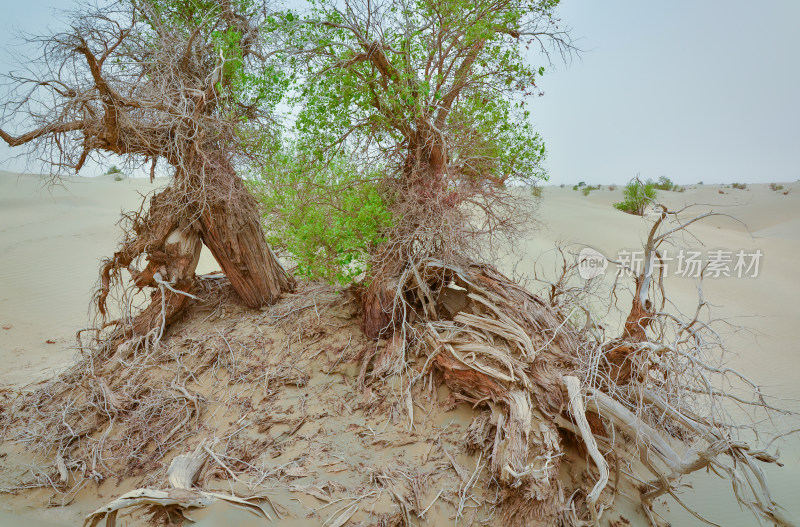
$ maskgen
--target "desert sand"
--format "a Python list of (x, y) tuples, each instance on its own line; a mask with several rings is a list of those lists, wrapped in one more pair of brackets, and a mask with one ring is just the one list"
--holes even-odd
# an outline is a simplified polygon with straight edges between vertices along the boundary
[[(139, 194), (152, 191), (165, 182), (128, 179), (117, 181), (110, 177), (66, 179), (59, 187), (44, 188), (42, 177), (0, 172), (0, 362), (0, 384), (18, 387), (50, 375), (73, 361), (74, 332), (88, 324), (88, 308), (100, 260), (113, 252), (120, 230), (115, 226), (122, 210), (134, 210), (140, 202)], [(689, 186), (684, 193), (660, 192), (659, 199), (672, 208), (691, 203), (703, 204), (697, 210), (712, 209), (739, 218), (713, 217), (696, 226), (696, 250), (762, 251), (758, 277), (723, 277), (705, 280), (704, 297), (715, 306), (716, 313), (736, 323), (725, 336), (731, 348), (738, 352), (730, 366), (746, 373), (772, 395), (786, 399), (780, 404), (800, 411), (796, 331), (800, 317), (796, 299), (800, 296), (800, 281), (796, 276), (800, 254), (800, 183), (783, 183), (788, 194), (771, 191), (766, 184), (750, 184), (745, 191), (715, 185)], [(591, 247), (614, 259), (620, 250), (637, 250), (646, 236), (647, 224), (643, 219), (614, 210), (612, 204), (621, 199), (621, 189), (611, 191), (605, 186), (586, 197), (568, 187), (546, 186), (537, 211), (540, 224), (531, 229), (523, 243), (503, 261), (506, 272), (529, 277), (536, 268), (552, 277), (553, 245), (558, 242)], [(694, 477), (694, 491), (683, 494), (684, 500), (699, 507), (713, 521), (730, 526), (750, 526), (755, 519), (737, 508), (726, 484), (711, 477)], [(795, 498), (800, 482), (800, 441), (792, 435), (781, 444), (783, 469), (767, 469), (777, 501), (788, 508), (792, 517), (800, 517), (800, 505)], [(668, 276), (668, 287), (676, 304), (689, 309), (697, 299), (694, 280)], [(676, 526), (702, 525), (674, 503), (667, 502), (668, 516)], [(217, 268), (213, 258), (204, 252), (198, 272), (208, 272)], [(17, 510), (12, 497), (0, 496), (0, 510)], [(800, 427), (800, 419), (793, 417), (779, 424), (785, 431)]]
[[(0, 172), (0, 329), (0, 358), (6, 366), (0, 370), (0, 384), (25, 384), (69, 363), (74, 355), (70, 349), (75, 343), (75, 332), (89, 323), (89, 304), (98, 277), (99, 261), (112, 255), (121, 234), (116, 224), (120, 221), (122, 211), (136, 211), (141, 203), (141, 196), (162, 187), (167, 181), (125, 178), (116, 182), (113, 176), (67, 178), (54, 187), (40, 176)], [(201, 273), (219, 268), (212, 256), (204, 250), (199, 267)]]

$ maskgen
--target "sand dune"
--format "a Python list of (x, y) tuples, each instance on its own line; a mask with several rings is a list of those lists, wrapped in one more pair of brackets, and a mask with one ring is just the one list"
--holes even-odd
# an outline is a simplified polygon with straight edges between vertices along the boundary
[[(44, 190), (42, 177), (0, 172), (0, 361), (0, 384), (22, 385), (70, 362), (74, 332), (88, 323), (87, 310), (100, 259), (113, 253), (120, 230), (115, 226), (121, 211), (137, 208), (140, 195), (159, 187), (144, 180), (115, 181), (111, 178), (70, 178), (60, 187)], [(704, 287), (706, 298), (716, 305), (718, 314), (730, 318), (753, 332), (731, 330), (726, 336), (739, 354), (732, 363), (777, 396), (800, 400), (800, 386), (797, 382), (797, 327), (800, 322), (798, 264), (800, 257), (800, 184), (784, 184), (789, 195), (771, 191), (767, 185), (750, 185), (746, 191), (714, 186), (691, 187), (684, 193), (661, 192), (660, 197), (670, 208), (692, 203), (704, 204), (697, 210), (713, 210), (736, 216), (742, 223), (723, 217), (711, 218), (693, 230), (706, 247), (697, 242), (697, 249), (758, 250), (764, 253), (758, 278), (723, 278), (708, 280)], [(547, 271), (553, 260), (552, 247), (559, 241), (591, 246), (612, 258), (620, 250), (639, 249), (648, 229), (645, 220), (615, 210), (611, 204), (621, 199), (621, 190), (600, 189), (585, 197), (569, 188), (545, 187), (538, 213), (541, 223), (504, 263), (519, 273), (530, 276), (536, 264)], [(731, 506), (730, 488), (723, 484), (709, 483), (707, 478), (696, 482), (697, 491), (686, 499), (692, 503), (717, 502), (710, 506), (714, 520), (729, 525), (752, 525), (752, 517)], [(794, 497), (800, 481), (800, 445), (793, 437), (782, 446), (785, 469), (769, 471), (779, 500), (800, 518), (800, 505)], [(691, 279), (669, 276), (668, 283), (677, 304), (689, 308), (697, 298), (694, 284)], [(674, 503), (669, 505), (675, 525), (699, 525), (698, 520), (683, 514)], [(213, 259), (205, 252), (199, 268), (202, 273), (217, 268)], [(797, 419), (780, 424), (800, 429)], [(797, 409), (796, 401), (785, 403)]]
[[(20, 384), (28, 382), (50, 369), (61, 367), (72, 359), (75, 330), (87, 326), (89, 301), (97, 279), (100, 260), (112, 254), (122, 233), (116, 225), (123, 211), (137, 210), (141, 200), (140, 196), (164, 185), (164, 181), (150, 182), (144, 179), (126, 179), (117, 182), (110, 176), (94, 178), (73, 177), (64, 180), (60, 186), (49, 187), (44, 177), (0, 172), (0, 329), (0, 360), (12, 366), (0, 369), (0, 383)], [(217, 268), (213, 259), (206, 253), (201, 263), (201, 269)]]

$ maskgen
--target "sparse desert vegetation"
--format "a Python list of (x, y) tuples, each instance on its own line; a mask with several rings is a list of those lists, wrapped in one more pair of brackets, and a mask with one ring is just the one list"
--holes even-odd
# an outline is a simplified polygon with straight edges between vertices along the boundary
[(614, 204), (615, 208), (624, 212), (640, 216), (644, 214), (646, 207), (656, 199), (657, 193), (655, 185), (652, 181), (643, 182), (636, 178), (627, 184), (623, 191), (623, 201)]

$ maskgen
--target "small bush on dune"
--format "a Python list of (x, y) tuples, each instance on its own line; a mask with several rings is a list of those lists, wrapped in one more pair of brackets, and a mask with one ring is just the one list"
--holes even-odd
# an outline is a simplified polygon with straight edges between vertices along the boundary
[(665, 176), (660, 176), (657, 182), (653, 182), (648, 180), (648, 184), (652, 184), (654, 188), (659, 190), (670, 191), (674, 189), (675, 185), (669, 178)]
[(743, 190), (747, 189), (747, 185), (743, 183), (733, 183), (732, 186), (735, 189)]
[(617, 187), (616, 186), (616, 185), (611, 184), (608, 188), (609, 191), (615, 191)]
[(114, 181), (121, 181), (124, 179), (124, 175), (121, 171), (116, 165), (112, 165), (107, 171), (104, 175), (114, 175)]
[[(539, 186), (532, 186), (531, 189), (531, 194), (536, 198), (541, 198), (542, 196), (543, 189)], [(564, 187), (563, 183), (561, 186)]]
[(623, 192), (623, 201), (614, 204), (614, 207), (629, 214), (642, 215), (647, 205), (655, 199), (657, 193), (653, 181), (648, 181), (643, 184), (640, 180), (636, 179), (628, 183)]
[(783, 190), (784, 186), (779, 184), (773, 183), (772, 182), (769, 186), (770, 190), (778, 192), (777, 191)]

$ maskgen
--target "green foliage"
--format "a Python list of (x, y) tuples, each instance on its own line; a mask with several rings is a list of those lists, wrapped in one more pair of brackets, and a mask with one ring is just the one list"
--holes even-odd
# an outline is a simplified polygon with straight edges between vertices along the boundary
[(116, 174), (121, 173), (121, 170), (115, 165), (113, 165), (107, 170), (106, 175)]
[(775, 191), (780, 191), (784, 189), (784, 186), (780, 184), (772, 183), (769, 186), (770, 190)]
[(653, 182), (648, 179), (648, 183), (651, 183), (655, 189), (660, 190), (667, 191), (671, 191), (675, 188), (675, 184), (666, 176), (660, 176), (657, 182)]
[(541, 198), (543, 193), (543, 188), (540, 186), (535, 185), (531, 187), (531, 195), (535, 197), (536, 198)]
[[(258, 108), (272, 112), (284, 97), (291, 83), (291, 76), (274, 65), (267, 64), (259, 69), (245, 67), (241, 42), (242, 34), (231, 27), (224, 31), (212, 31), (211, 36), (214, 56), (219, 57), (223, 61), (221, 77), (216, 86), (218, 92), (224, 108), (237, 109)], [(247, 117), (241, 116), (242, 122), (247, 122)]]
[(656, 198), (656, 193), (655, 185), (651, 180), (643, 183), (637, 178), (627, 184), (623, 192), (623, 201), (613, 204), (616, 209), (632, 214), (639, 215), (643, 215), (646, 206)]
[(594, 186), (588, 185), (590, 186), (583, 186), (581, 190), (584, 196), (588, 196), (592, 190), (598, 190), (602, 187), (598, 186)]
[[(173, 31), (181, 31), (188, 35), (193, 33), (198, 28), (209, 31), (214, 29), (219, 23), (222, 4), (219, 0), (127, 0), (133, 4), (146, 5), (156, 13), (159, 19), (167, 22)], [(258, 8), (257, 3), (253, 0), (230, 0), (229, 4), (232, 12), (247, 17), (252, 16)]]
[[(253, 48), (257, 39), (250, 35), (246, 42), (235, 20), (261, 19), (259, 3), (253, 0), (232, 0), (226, 4), (217, 0), (141, 0), (140, 5), (148, 7), (141, 11), (144, 21), (154, 28), (153, 35), (165, 31), (184, 34), (187, 41), (191, 41), (198, 52), (207, 57), (213, 66), (216, 94), (215, 105), (221, 117), (226, 118), (235, 128), (240, 149), (246, 152), (264, 150), (263, 141), (274, 141), (275, 130), (264, 127), (265, 117), (272, 118), (275, 114), (276, 108), (284, 98), (293, 77), (282, 70), (282, 65), (270, 59), (254, 58)], [(221, 15), (226, 8), (233, 20)]]
[(325, 163), (344, 149), (349, 153), (380, 152), (387, 166), (400, 167), (406, 158), (402, 143), (408, 150), (432, 137), (447, 144), (449, 160), (457, 160), (467, 179), (504, 183), (514, 180), (529, 184), (547, 176), (541, 165), (545, 152), (543, 142), (530, 126), (523, 96), (534, 90), (536, 78), (544, 74), (544, 68), (531, 65), (519, 39), (510, 36), (509, 29), (523, 30), (550, 19), (557, 1), (541, 0), (532, 3), (453, 0), (445, 2), (418, 1), (411, 4), (396, 0), (374, 5), (370, 13), (341, 9), (340, 3), (333, 0), (310, 0), (310, 10), (302, 16), (287, 11), (272, 16), (273, 29), (280, 32), (293, 52), (285, 56), (289, 69), (297, 73), (296, 89), (290, 103), (299, 108), (296, 123), (297, 139), (316, 162)]
[(747, 185), (743, 183), (733, 183), (732, 186), (735, 189), (743, 190), (747, 189)]
[(252, 188), (263, 204), (267, 215), (267, 241), (277, 250), (287, 252), (297, 265), (297, 274), (310, 279), (317, 279), (344, 285), (350, 283), (367, 269), (369, 251), (383, 240), (383, 234), (391, 225), (391, 216), (375, 182), (377, 174), (362, 174), (344, 159), (338, 158), (324, 170), (309, 172), (303, 164), (293, 154), (279, 153), (273, 155), (273, 166), (267, 168), (256, 182), (252, 184)]

